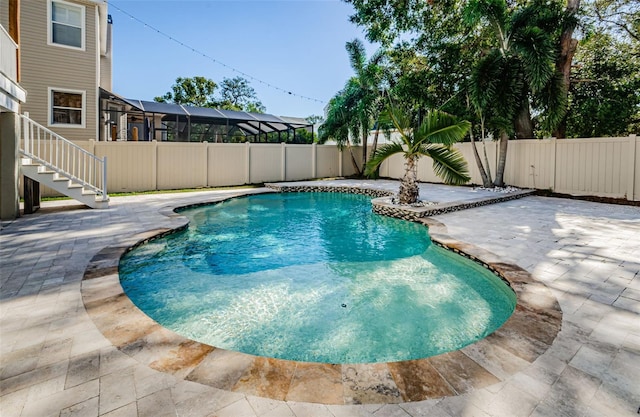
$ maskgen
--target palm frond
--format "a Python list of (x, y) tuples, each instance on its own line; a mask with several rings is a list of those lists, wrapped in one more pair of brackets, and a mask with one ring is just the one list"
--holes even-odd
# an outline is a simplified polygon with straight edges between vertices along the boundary
[(440, 144), (428, 144), (421, 147), (421, 154), (428, 156), (433, 160), (433, 165), (434, 173), (446, 183), (449, 184), (460, 185), (465, 183), (470, 180), (468, 165), (466, 161), (460, 152), (456, 150)]
[(430, 110), (425, 117), (421, 125), (415, 133), (415, 141), (418, 142), (438, 143), (449, 146), (462, 140), (468, 131), (471, 125), (468, 121), (464, 120), (460, 121), (454, 116), (444, 112), (436, 110)]
[(364, 172), (367, 176), (371, 175), (376, 172), (376, 171), (382, 163), (385, 160), (395, 154), (405, 152), (402, 144), (393, 142), (395, 143), (385, 144), (381, 146), (376, 150), (367, 163)]
[(555, 44), (548, 34), (541, 29), (536, 27), (528, 27), (519, 32), (518, 41), (514, 46), (518, 54), (524, 65), (522, 66), (526, 79), (534, 93), (542, 89), (549, 81), (553, 76), (554, 72)]
[(355, 39), (346, 43), (345, 47), (347, 51), (352, 69), (353, 69), (358, 76), (359, 76), (365, 66), (366, 60), (366, 51), (364, 45), (360, 39)]

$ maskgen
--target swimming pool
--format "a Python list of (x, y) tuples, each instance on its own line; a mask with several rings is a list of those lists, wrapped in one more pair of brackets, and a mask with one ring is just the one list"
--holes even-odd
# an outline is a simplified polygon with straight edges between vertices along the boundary
[(123, 257), (120, 264), (120, 277), (123, 288), (134, 303), (160, 324), (192, 339), (219, 347), (256, 355), (303, 361), (334, 363), (386, 362), (422, 358), (457, 349), (481, 339), (499, 327), (514, 312), (515, 296), (509, 287), (480, 265), (431, 244), (426, 228), (421, 225), (372, 214), (369, 197), (334, 193), (292, 193), (259, 195), (229, 200), (220, 204), (182, 211), (191, 221), (188, 229), (140, 246)]

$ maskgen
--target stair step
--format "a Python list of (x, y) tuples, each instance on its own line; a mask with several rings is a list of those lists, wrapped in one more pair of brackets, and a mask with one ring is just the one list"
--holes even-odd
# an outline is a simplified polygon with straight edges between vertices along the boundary
[(92, 208), (104, 209), (109, 207), (109, 197), (102, 201), (102, 196), (98, 196), (96, 192), (77, 183), (63, 174), (52, 170), (45, 166), (35, 162), (30, 158), (21, 158), (21, 168), (24, 175), (30, 178), (54, 189), (57, 191), (83, 203)]

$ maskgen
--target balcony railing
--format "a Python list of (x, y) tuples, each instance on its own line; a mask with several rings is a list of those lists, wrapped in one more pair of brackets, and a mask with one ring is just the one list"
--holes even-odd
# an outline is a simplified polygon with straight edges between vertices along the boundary
[(0, 70), (6, 77), (15, 82), (17, 82), (17, 54), (18, 46), (6, 31), (2, 25), (0, 25)]

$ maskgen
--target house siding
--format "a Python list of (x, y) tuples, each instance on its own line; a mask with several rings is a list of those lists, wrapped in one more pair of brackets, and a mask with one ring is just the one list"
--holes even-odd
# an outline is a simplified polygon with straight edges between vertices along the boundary
[[(97, 6), (79, 2), (73, 2), (85, 7), (85, 51), (77, 50), (48, 44), (47, 32), (49, 28), (46, 1), (21, 1), (21, 24), (22, 76), (21, 85), (28, 91), (29, 99), (22, 110), (29, 112), (32, 119), (70, 140), (97, 139), (97, 99), (98, 89), (96, 72), (99, 67), (99, 57), (96, 25), (97, 19)], [(49, 126), (49, 88), (85, 91), (85, 128), (67, 128), (56, 126)]]
[(1, 2), (0, 0), (0, 23), (4, 28), (8, 30), (9, 26), (9, 21), (8, 12), (9, 6), (7, 1), (2, 0)]

